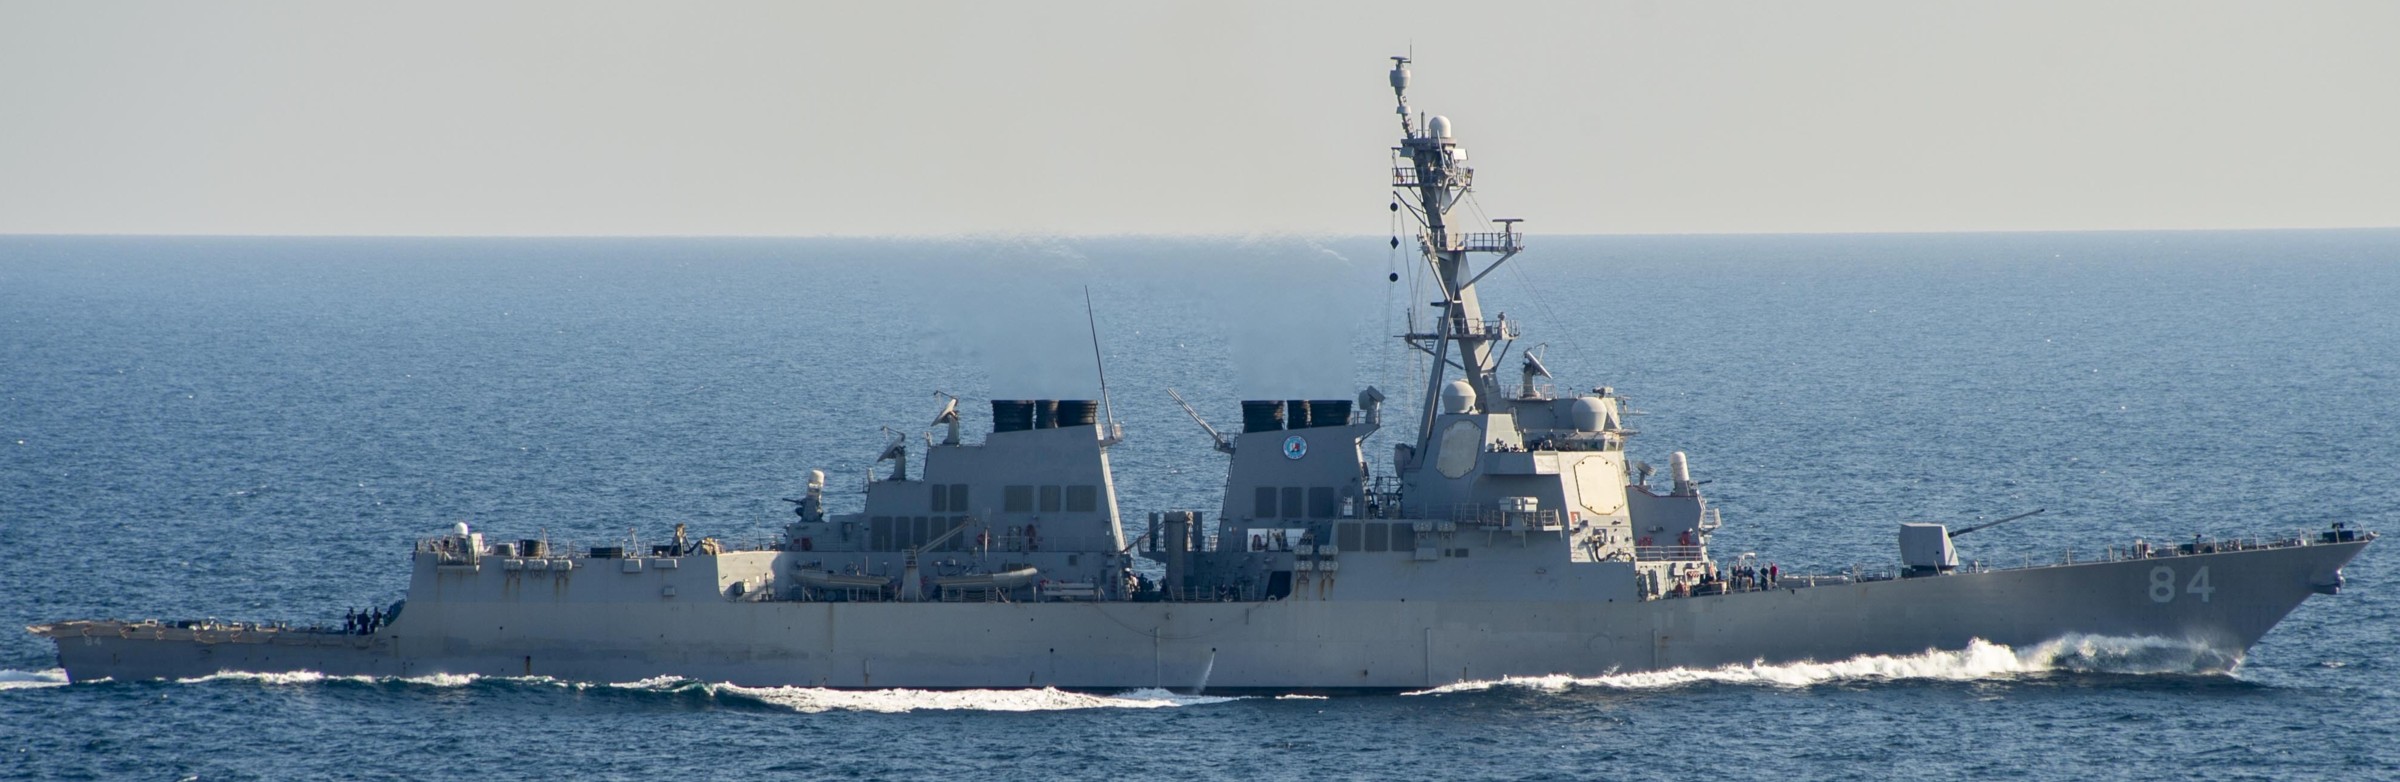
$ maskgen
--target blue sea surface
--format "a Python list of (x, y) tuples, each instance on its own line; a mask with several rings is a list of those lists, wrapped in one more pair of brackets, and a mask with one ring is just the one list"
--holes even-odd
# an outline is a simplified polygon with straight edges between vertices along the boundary
[[(726, 539), (763, 540), (780, 529), (808, 469), (831, 473), (835, 511), (851, 510), (889, 430), (916, 441), (949, 393), (965, 398), (971, 428), (989, 425), (984, 399), (1096, 396), (1093, 331), (1125, 442), (1111, 453), (1128, 523), (1155, 509), (1217, 510), (1225, 463), (1165, 392), (1174, 387), (1217, 424), (1237, 423), (1241, 398), (1343, 398), (1370, 384), (1389, 394), (1385, 429), (1367, 451), (1383, 473), (1391, 443), (1411, 435), (1423, 361), (1391, 337), (1427, 311), (1421, 266), (1378, 238), (554, 239), (114, 238), (0, 236), (0, 777), (40, 779), (544, 778), (1169, 779), (2400, 778), (2400, 583), (2386, 542), (2352, 562), (2342, 594), (2309, 599), (2229, 674), (2127, 638), (1790, 665), (1480, 683), (1404, 695), (1272, 698), (1168, 692), (846, 692), (671, 680), (594, 684), (465, 677), (371, 680), (292, 674), (64, 685), (50, 642), (15, 628), (67, 618), (196, 618), (317, 623), (401, 597), (411, 542), (463, 520), (502, 537), (661, 538), (678, 522)], [(1634, 457), (1659, 465), (1684, 450), (1726, 522), (1714, 546), (1808, 572), (1892, 565), (1899, 521), (1969, 523), (2041, 508), (2047, 513), (1960, 539), (1962, 558), (2010, 566), (2147, 539), (2290, 534), (2340, 521), (2391, 532), (2400, 516), (2400, 230), (1725, 237), (1533, 237), (1529, 252), (1484, 279), (1485, 308), (1517, 319), (1562, 389), (1609, 385), (1633, 403)]]

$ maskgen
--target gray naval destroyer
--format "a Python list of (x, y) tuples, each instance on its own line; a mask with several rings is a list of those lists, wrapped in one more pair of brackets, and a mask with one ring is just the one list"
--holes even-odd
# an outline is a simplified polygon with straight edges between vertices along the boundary
[(1402, 338), (1431, 357), (1415, 431), (1380, 472), (1361, 444), (1389, 418), (1372, 387), (1352, 399), (1243, 401), (1240, 434), (1208, 433), (1231, 462), (1217, 509), (1150, 512), (1131, 536), (1118, 508), (1109, 452), (1123, 432), (1092, 400), (995, 400), (982, 441), (969, 443), (955, 399), (941, 412), (914, 477), (904, 440), (883, 453), (893, 472), (868, 484), (860, 513), (828, 513), (823, 472), (814, 472), (782, 540), (745, 550), (677, 532), (664, 545), (563, 550), (542, 539), (495, 540), (465, 526), (418, 543), (405, 601), (342, 629), (253, 623), (80, 620), (40, 625), (73, 680), (193, 677), (228, 671), (384, 676), (471, 674), (620, 682), (663, 676), (747, 684), (859, 688), (1152, 687), (1277, 690), (1414, 689), (1472, 680), (1817, 660), (1966, 648), (1976, 639), (2019, 647), (2075, 635), (2162, 638), (2240, 655), (2311, 594), (2330, 594), (2373, 534), (2341, 527), (2299, 538), (2110, 546), (2095, 556), (2006, 570), (1959, 564), (1943, 525), (1902, 525), (1899, 567), (1886, 574), (1795, 575), (1711, 552), (1719, 520), (1677, 452), (1662, 483), (1626, 456), (1625, 406), (1609, 392), (1555, 393), (1538, 361), (1500, 366), (1519, 325), (1486, 313), (1475, 283), (1525, 248), (1513, 220), (1471, 233), (1453, 224), (1452, 207), (1471, 189), (1472, 171), (1446, 117), (1411, 117), (1406, 57), (1390, 72), (1404, 138), (1394, 150), (1393, 189), (1417, 221), (1422, 259), (1440, 288), (1439, 315)]

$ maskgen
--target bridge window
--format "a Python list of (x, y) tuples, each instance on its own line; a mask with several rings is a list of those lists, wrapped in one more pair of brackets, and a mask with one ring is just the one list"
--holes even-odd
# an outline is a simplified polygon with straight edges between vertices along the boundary
[(1342, 551), (1358, 551), (1363, 550), (1363, 540), (1361, 528), (1361, 524), (1357, 522), (1345, 522), (1337, 525), (1337, 548)]
[(1339, 503), (1335, 490), (1331, 487), (1309, 487), (1307, 513), (1309, 518), (1333, 518), (1338, 514)]
[(1390, 525), (1391, 549), (1395, 551), (1412, 551), (1416, 550), (1415, 531), (1412, 525), (1408, 523), (1395, 523)]
[(1264, 519), (1277, 517), (1277, 498), (1278, 490), (1274, 487), (1257, 487), (1254, 491), (1254, 517)]
[(1034, 505), (1034, 494), (1033, 487), (1028, 485), (1012, 485), (1004, 487), (1004, 501), (1003, 506), (1004, 512), (1015, 513), (1021, 513), (1032, 512)]
[(1381, 552), (1390, 550), (1388, 533), (1391, 525), (1380, 523), (1365, 524), (1365, 533), (1364, 550), (1370, 552)]
[(930, 511), (937, 513), (952, 512), (963, 513), (968, 511), (966, 484), (931, 484), (930, 489)]
[(874, 550), (892, 550), (892, 519), (888, 516), (879, 516), (871, 518), (869, 549)]
[(1045, 513), (1058, 512), (1061, 508), (1061, 487), (1053, 486), (1039, 486), (1039, 510)]
[(1065, 511), (1070, 512), (1095, 512), (1097, 508), (1097, 487), (1090, 485), (1075, 485), (1065, 487)]
[(1294, 518), (1302, 516), (1305, 512), (1304, 497), (1305, 489), (1301, 487), (1282, 487), (1281, 492), (1281, 517), (1288, 518)]

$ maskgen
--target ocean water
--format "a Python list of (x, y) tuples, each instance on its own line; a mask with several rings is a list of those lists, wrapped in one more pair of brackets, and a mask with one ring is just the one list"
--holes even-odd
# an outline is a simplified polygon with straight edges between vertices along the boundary
[[(836, 510), (856, 507), (858, 484), (891, 431), (915, 439), (951, 392), (982, 426), (988, 398), (1092, 395), (1096, 330), (1110, 399), (1130, 438), (1113, 453), (1124, 511), (1217, 507), (1223, 462), (1165, 392), (1175, 387), (1218, 424), (1238, 423), (1238, 399), (1346, 396), (1371, 383), (1390, 395), (1387, 434), (1408, 434), (1421, 364), (1390, 339), (1428, 299), (1415, 266), (1381, 239), (1240, 239), (528, 240), (0, 237), (0, 766), (0, 777), (48, 779), (531, 778), (1187, 779), (2101, 778), (2400, 779), (2400, 584), (2381, 544), (2350, 565), (2344, 594), (2310, 599), (2234, 668), (2140, 639), (2085, 638), (1794, 665), (1473, 683), (1420, 693), (1327, 698), (1221, 697), (1202, 692), (848, 692), (667, 680), (598, 684), (464, 677), (388, 680), (229, 674), (194, 681), (64, 684), (49, 643), (15, 628), (65, 617), (196, 617), (319, 622), (400, 597), (410, 541), (463, 519), (494, 533), (601, 541), (689, 524), (701, 534), (762, 539), (779, 527), (807, 469), (830, 472)], [(1961, 557), (2009, 565), (2143, 539), (2290, 533), (2341, 520), (2390, 531), (2400, 515), (2400, 230), (1798, 237), (1545, 237), (1483, 284), (1487, 307), (1518, 319), (1561, 387), (1611, 386), (1634, 403), (1635, 457), (1660, 465), (1682, 449), (1725, 516), (1718, 552), (1753, 552), (1797, 571), (1889, 566), (1897, 521), (1973, 522), (2041, 508), (2047, 513), (1963, 538)]]

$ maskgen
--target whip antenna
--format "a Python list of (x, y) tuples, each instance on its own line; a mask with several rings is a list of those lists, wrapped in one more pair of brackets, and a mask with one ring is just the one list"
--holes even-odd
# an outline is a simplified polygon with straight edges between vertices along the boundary
[(1094, 349), (1096, 370), (1099, 380), (1104, 415), (1113, 427), (1115, 423), (1112, 404), (1108, 393), (1105, 376), (1105, 368), (1100, 345), (1097, 335), (1096, 322), (1088, 285), (1083, 288), (1087, 311), (1087, 326), (1090, 330), (1092, 345)]

